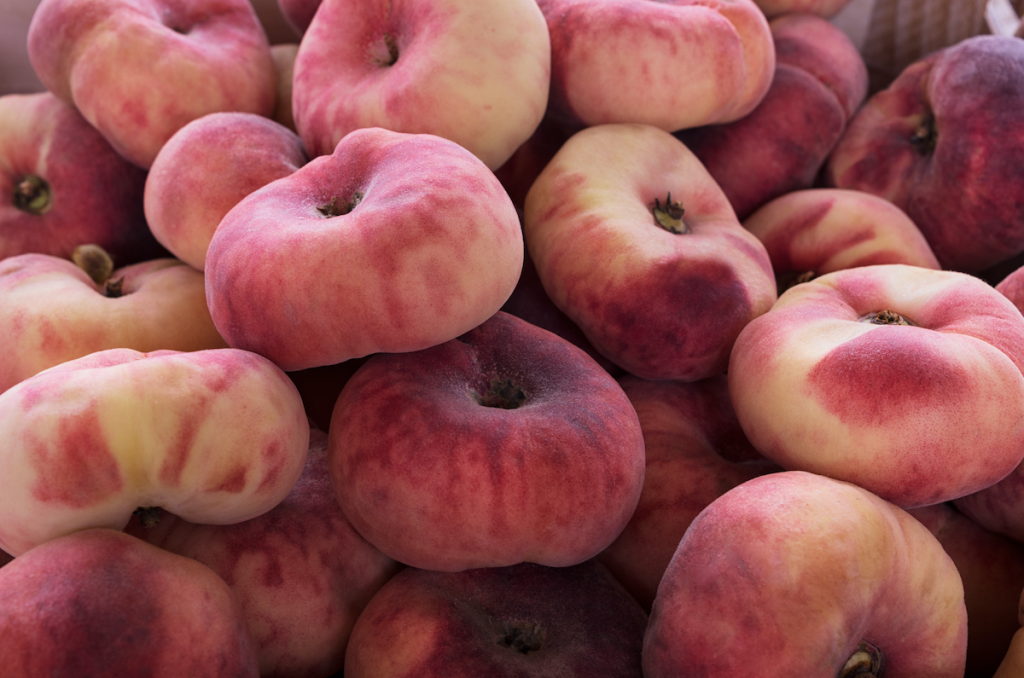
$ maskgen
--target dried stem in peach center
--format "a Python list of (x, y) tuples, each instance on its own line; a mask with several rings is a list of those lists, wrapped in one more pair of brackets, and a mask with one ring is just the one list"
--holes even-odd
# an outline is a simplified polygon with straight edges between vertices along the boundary
[(13, 197), (13, 203), (16, 208), (29, 214), (40, 215), (51, 209), (53, 200), (51, 187), (45, 179), (37, 175), (25, 175), (15, 186)]
[(836, 678), (877, 678), (881, 669), (882, 656), (880, 650), (872, 644), (866, 641), (861, 641)]
[(691, 231), (682, 219), (685, 211), (680, 202), (672, 200), (670, 191), (668, 192), (664, 206), (657, 197), (651, 210), (656, 224), (663, 229), (672, 233), (679, 234), (685, 234)]
[(916, 326), (916, 324), (904, 316), (887, 309), (873, 313), (870, 313), (858, 319), (862, 322), (878, 325), (893, 325)]

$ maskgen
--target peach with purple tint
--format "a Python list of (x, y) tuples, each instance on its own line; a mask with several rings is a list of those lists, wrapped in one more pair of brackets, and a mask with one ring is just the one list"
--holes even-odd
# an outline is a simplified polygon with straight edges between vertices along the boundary
[(1018, 123), (1018, 112), (1024, 109), (1024, 40), (981, 34), (935, 52), (906, 67), (888, 87), (869, 98), (852, 119), (825, 166), (822, 180), (829, 186), (867, 191), (891, 201), (905, 211), (925, 236), (943, 267), (973, 274), (1024, 252), (1024, 131)]
[(603, 676), (609, 678), (641, 678), (640, 652), (647, 615), (603, 566), (592, 560), (572, 567), (547, 567), (528, 563), (500, 568), (481, 568), (452, 573), (407, 568), (387, 583), (356, 622), (344, 668), (345, 678), (451, 678), (458, 677), (521, 678), (525, 676)]

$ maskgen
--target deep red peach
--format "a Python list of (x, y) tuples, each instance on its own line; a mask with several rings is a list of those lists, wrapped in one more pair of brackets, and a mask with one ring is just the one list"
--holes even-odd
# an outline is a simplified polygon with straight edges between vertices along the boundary
[(162, 550), (121, 532), (107, 529), (91, 529), (59, 538), (28, 551), (0, 570), (0, 663), (7, 678), (36, 678), (40, 676), (81, 675), (147, 676), (153, 678), (257, 678), (259, 673), (252, 641), (238, 602), (224, 581), (203, 564)]
[(951, 558), (961, 576), (969, 622), (965, 678), (990, 678), (1008, 652), (1014, 635), (1019, 628), (1018, 615), (1020, 593), (1024, 588), (1024, 544), (987, 530), (957, 510), (949, 502), (907, 511), (931, 531)]
[(601, 676), (607, 678), (641, 678), (640, 651), (647, 615), (602, 566), (591, 560), (575, 566), (553, 568), (532, 564), (444, 573), (409, 568), (399, 573), (382, 588), (355, 623), (344, 673), (347, 678), (517, 678), (521, 676)]
[(414, 567), (442, 571), (505, 566), (527, 561), (554, 566), (570, 566), (597, 555), (621, 533), (637, 505), (644, 476), (643, 439), (635, 410), (616, 381), (579, 348), (549, 332), (500, 311), (477, 328), (449, 342), (419, 352), (374, 355), (345, 383), (331, 419), (329, 454), (331, 476), (342, 508), (361, 535), (394, 559)]
[(143, 209), (145, 171), (122, 158), (76, 109), (49, 92), (25, 95), (9, 94), (0, 98), (0, 259), (27, 253), (42, 253), (69, 259), (76, 247), (85, 244), (98, 244), (109, 252), (120, 266), (167, 255), (147, 226)]

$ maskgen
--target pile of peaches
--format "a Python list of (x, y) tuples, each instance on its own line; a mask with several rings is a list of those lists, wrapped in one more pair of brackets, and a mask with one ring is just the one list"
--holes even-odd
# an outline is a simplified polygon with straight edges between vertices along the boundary
[(983, 34), (924, 56), (890, 82), (872, 82), (858, 48), (830, 20), (844, 0), (278, 0), (301, 41), (271, 47), (249, 0), (42, 0), (30, 23), (27, 52), (47, 92), (0, 95), (0, 324), (0, 670), (8, 678), (73, 675), (301, 678), (795, 676), (805, 678), (1024, 677), (1024, 637), (1017, 611), (1024, 586), (1024, 110), (1024, 39)]

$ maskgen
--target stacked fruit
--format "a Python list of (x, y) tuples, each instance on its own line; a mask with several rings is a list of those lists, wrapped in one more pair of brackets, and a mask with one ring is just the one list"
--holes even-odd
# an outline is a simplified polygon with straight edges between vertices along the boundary
[(1024, 40), (981, 35), (927, 56), (875, 93), (857, 48), (827, 19), (843, 1), (279, 0), (302, 42), (273, 50), (248, 0), (42, 0), (29, 27), (28, 55), (47, 93), (0, 96), (0, 185), (12, 198), (0, 211), (0, 548), (0, 665), (3, 675), (360, 676), (980, 676), (1013, 671), (1018, 600), (1024, 585), (1024, 162)]

